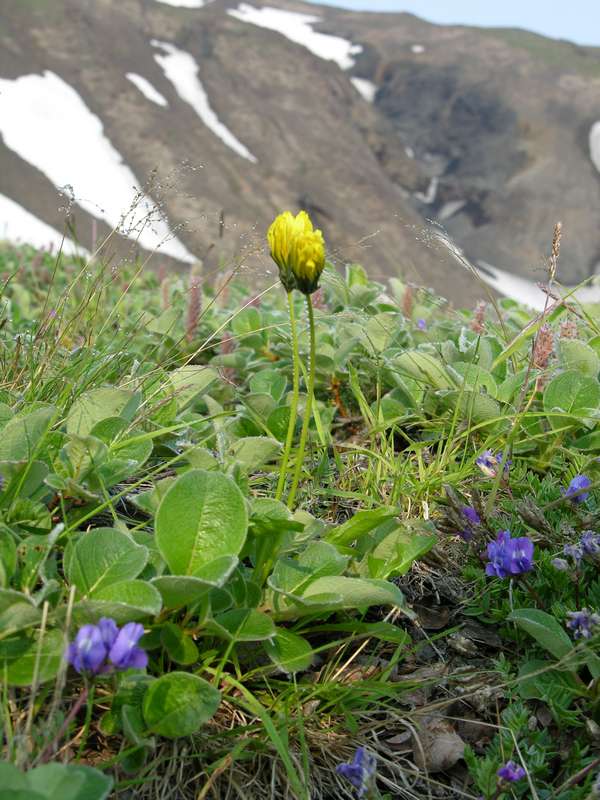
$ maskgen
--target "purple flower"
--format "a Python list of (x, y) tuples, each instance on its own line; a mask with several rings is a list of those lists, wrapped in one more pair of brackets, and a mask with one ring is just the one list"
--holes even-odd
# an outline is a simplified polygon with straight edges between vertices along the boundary
[(469, 506), (466, 506), (461, 509), (462, 513), (472, 525), (479, 525), (481, 522), (479, 515), (474, 508)]
[(568, 612), (569, 621), (566, 623), (566, 627), (572, 631), (575, 639), (590, 639), (594, 634), (596, 629), (600, 624), (600, 615), (590, 612), (588, 608), (584, 608), (580, 611)]
[(586, 501), (589, 497), (591, 493), (580, 491), (590, 486), (593, 482), (585, 475), (576, 475), (571, 481), (564, 493), (564, 497), (572, 499), (574, 503), (580, 504)]
[(582, 547), (580, 543), (570, 544), (564, 545), (563, 550), (563, 554), (573, 559), (576, 567), (579, 567), (584, 556), (584, 552)]
[(465, 541), (469, 541), (473, 538), (474, 532), (471, 526), (476, 526), (480, 524), (481, 520), (476, 510), (473, 507), (465, 506), (460, 509), (462, 514), (466, 519), (468, 523), (463, 530), (458, 531), (458, 535)]
[(143, 626), (138, 623), (127, 623), (119, 632), (108, 654), (109, 661), (118, 669), (143, 668), (148, 664), (148, 658), (146, 652), (136, 645), (144, 632)]
[(425, 319), (421, 318), (419, 318), (416, 323), (416, 327), (421, 331), (425, 331), (427, 328), (427, 324)]
[(502, 451), (498, 451), (496, 454), (491, 450), (487, 450), (476, 459), (476, 463), (484, 474), (489, 477), (496, 477), (497, 473), (497, 467), (502, 466), (505, 473), (507, 472), (512, 462), (505, 458)]
[(584, 554), (590, 556), (594, 556), (600, 553), (600, 536), (593, 531), (589, 530), (583, 532), (579, 544)]
[(348, 780), (358, 791), (358, 797), (363, 797), (372, 784), (376, 770), (376, 757), (363, 747), (358, 747), (356, 751), (352, 762), (340, 764), (336, 768), (336, 772)]
[(107, 650), (102, 637), (102, 634), (98, 626), (89, 624), (81, 627), (74, 640), (69, 646), (67, 653), (68, 662), (80, 673), (85, 672), (96, 674), (101, 671), (104, 662), (107, 654)]
[(119, 632), (119, 630), (114, 620), (110, 618), (106, 618), (102, 617), (97, 624), (97, 626), (101, 633), (103, 642), (108, 652), (113, 645), (116, 638)]
[(521, 780), (526, 774), (525, 769), (511, 760), (509, 760), (506, 764), (501, 767), (497, 772), (498, 777), (503, 781), (510, 782), (515, 782)]
[(88, 624), (81, 627), (74, 640), (69, 646), (66, 655), (68, 661), (79, 673), (87, 672), (95, 675), (112, 671), (134, 668), (144, 668), (148, 663), (147, 653), (136, 645), (144, 632), (143, 625), (135, 623), (128, 623), (119, 630), (114, 620), (109, 618), (101, 618), (97, 625)]
[(558, 557), (553, 559), (552, 559), (551, 563), (554, 568), (560, 571), (569, 571), (570, 567), (568, 562), (564, 559)]
[(486, 566), (486, 575), (503, 578), (512, 575), (516, 575), (531, 571), (533, 564), (534, 544), (528, 537), (519, 537), (512, 539), (509, 530), (499, 532), (496, 541), (489, 543), (487, 549), (489, 561)]

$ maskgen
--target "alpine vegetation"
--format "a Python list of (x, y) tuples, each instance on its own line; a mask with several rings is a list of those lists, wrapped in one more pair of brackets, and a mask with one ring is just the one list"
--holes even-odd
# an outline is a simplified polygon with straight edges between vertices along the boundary
[[(597, 703), (600, 677), (600, 326), (596, 308), (550, 293), (545, 311), (532, 312), (505, 298), (457, 309), (430, 291), (394, 278), (376, 283), (358, 263), (334, 267), (330, 243), (305, 210), (283, 211), (262, 234), (262, 252), (279, 270), (276, 282), (239, 270), (196, 262), (183, 274), (133, 261), (115, 265), (69, 252), (0, 245), (0, 356), (0, 658), (4, 795), (33, 798), (211, 798), (295, 800), (453, 798), (581, 800), (597, 795), (600, 770)], [(242, 3), (233, 19), (279, 25), (280, 18), (256, 16)], [(295, 36), (310, 30), (307, 20), (296, 21)]]

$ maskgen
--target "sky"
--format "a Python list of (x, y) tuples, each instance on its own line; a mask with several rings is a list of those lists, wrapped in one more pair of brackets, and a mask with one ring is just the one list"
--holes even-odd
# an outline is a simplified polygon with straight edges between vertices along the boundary
[(407, 11), (434, 23), (500, 27), (518, 27), (530, 30), (555, 38), (561, 38), (583, 44), (600, 46), (600, 0), (571, 0), (567, 3), (559, 0), (367, 0), (317, 0), (321, 4), (366, 11)]

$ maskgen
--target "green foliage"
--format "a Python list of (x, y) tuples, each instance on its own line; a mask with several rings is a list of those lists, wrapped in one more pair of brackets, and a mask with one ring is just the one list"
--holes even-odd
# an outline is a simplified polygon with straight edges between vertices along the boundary
[[(424, 559), (418, 573), (444, 590), (445, 569), (465, 587), (459, 610), (495, 627), (509, 656), (498, 666), (510, 697), (501, 730), (484, 755), (467, 751), (466, 759), (478, 793), (494, 797), (497, 768), (520, 746), (542, 798), (567, 779), (543, 766), (555, 756), (553, 738), (527, 726), (541, 703), (570, 739), (561, 752), (574, 774), (589, 756), (570, 740), (597, 711), (598, 637), (574, 642), (566, 631), (567, 613), (586, 603), (592, 611), (600, 605), (597, 561), (587, 557), (577, 576), (554, 569), (551, 560), (600, 522), (595, 487), (582, 505), (566, 501), (563, 492), (572, 476), (584, 473), (599, 481), (600, 407), (598, 325), (582, 308), (575, 339), (563, 335), (554, 316), (547, 321), (556, 344), (544, 364), (532, 360), (532, 347), (544, 320), (533, 321), (513, 303), (500, 302), (498, 319), (488, 310), (482, 334), (470, 312), (446, 310), (429, 292), (417, 292), (410, 309), (399, 281), (377, 285), (355, 264), (342, 275), (326, 270), (324, 303), (315, 309), (316, 361), (314, 402), (304, 459), (291, 452), (284, 500), (296, 468), (301, 476), (296, 503), (275, 500), (280, 459), (290, 423), (292, 351), (284, 293), (274, 290), (250, 306), (245, 285), (234, 279), (220, 292), (206, 282), (202, 315), (192, 338), (185, 329), (186, 282), (172, 274), (160, 290), (152, 273), (81, 273), (80, 265), (43, 259), (34, 267), (29, 253), (18, 281), (3, 287), (0, 334), (5, 366), (0, 401), (0, 674), (6, 693), (5, 736), (10, 757), (22, 766), (82, 724), (82, 751), (96, 727), (124, 745), (111, 764), (118, 774), (150, 775), (163, 738), (192, 737), (186, 751), (202, 754), (202, 767), (217, 780), (227, 759), (277, 758), (295, 796), (308, 798), (311, 717), (336, 729), (332, 742), (360, 729), (359, 712), (371, 721), (392, 717), (402, 691), (391, 675), (421, 657), (422, 635), (402, 589), (415, 591), (411, 569)], [(87, 709), (69, 721), (53, 702), (53, 685), (76, 697), (86, 680), (65, 669), (65, 645), (78, 626), (105, 617), (144, 624), (148, 669), (99, 676)], [(18, 774), (9, 765), (0, 792), (44, 797), (64, 780), (72, 797), (105, 797), (111, 782), (80, 766), (55, 764)], [(524, 582), (484, 578), (479, 557), (499, 529), (536, 540), (535, 571)], [(509, 471), (490, 475), (475, 468), (475, 457), (488, 449), (505, 451), (513, 461)], [(465, 531), (465, 505), (475, 505), (481, 519), (470, 546), (448, 536)], [(228, 725), (217, 715), (238, 714), (246, 721), (225, 737), (213, 764), (206, 754)], [(296, 438), (307, 402), (308, 372), (303, 364)], [(308, 344), (298, 297), (294, 299), (303, 362)], [(377, 676), (345, 681), (346, 670), (367, 667)], [(32, 726), (31, 750), (22, 755), (23, 724)], [(582, 781), (574, 798), (589, 790), (591, 777)], [(515, 787), (516, 797), (527, 797), (527, 782)], [(425, 331), (414, 325), (418, 317), (428, 320)]]

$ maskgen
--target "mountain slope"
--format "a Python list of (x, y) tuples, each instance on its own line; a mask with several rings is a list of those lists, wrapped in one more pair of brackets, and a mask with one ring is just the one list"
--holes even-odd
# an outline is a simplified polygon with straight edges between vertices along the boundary
[[(274, 213), (284, 208), (307, 208), (324, 231), (336, 261), (361, 260), (373, 275), (398, 273), (438, 289), (459, 303), (473, 302), (482, 290), (435, 239), (426, 220), (438, 218), (470, 256), (530, 277), (546, 251), (554, 222), (563, 218), (566, 232), (562, 276), (566, 283), (591, 275), (600, 253), (596, 214), (600, 201), (600, 177), (590, 157), (588, 138), (600, 100), (600, 58), (594, 49), (560, 45), (521, 33), (432, 26), (409, 15), (359, 14), (282, 0), (263, 3), (133, 0), (4, 0), (0, 13), (0, 193), (61, 231), (65, 206), (70, 206), (82, 244), (91, 247), (93, 226), (105, 235), (126, 209), (134, 190), (156, 169), (147, 193), (169, 220), (174, 237), (160, 249), (177, 260), (204, 259), (207, 270), (218, 267), (217, 253), (265, 272), (263, 233)], [(166, 224), (155, 211), (152, 225), (143, 229), (139, 212), (125, 224), (130, 238), (149, 251), (165, 236)], [(56, 186), (71, 184), (75, 202), (58, 199)]]

